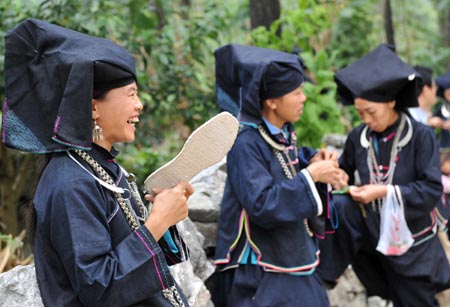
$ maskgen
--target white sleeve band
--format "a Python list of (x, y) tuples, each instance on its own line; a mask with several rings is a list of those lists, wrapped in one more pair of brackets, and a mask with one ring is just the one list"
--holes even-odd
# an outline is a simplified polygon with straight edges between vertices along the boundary
[(315, 184), (308, 170), (306, 168), (301, 171), (301, 172), (305, 177), (307, 180), (314, 197), (316, 201), (317, 207), (317, 212), (318, 210), (317, 216), (321, 215), (323, 211), (323, 205), (320, 197)]

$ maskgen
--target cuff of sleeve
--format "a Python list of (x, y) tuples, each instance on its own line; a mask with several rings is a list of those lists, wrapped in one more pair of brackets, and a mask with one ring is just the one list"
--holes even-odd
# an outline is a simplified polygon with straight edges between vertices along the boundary
[(317, 207), (317, 216), (319, 216), (322, 214), (323, 210), (323, 206), (322, 201), (319, 195), (318, 191), (314, 182), (310, 174), (306, 168), (301, 171), (302, 175), (303, 174), (307, 181), (309, 185), (312, 192), (313, 196), (316, 201)]
[(145, 225), (142, 225), (140, 228), (135, 231), (135, 233), (139, 239), (145, 246), (146, 248), (153, 256), (157, 254), (162, 253), (161, 249), (159, 245)]

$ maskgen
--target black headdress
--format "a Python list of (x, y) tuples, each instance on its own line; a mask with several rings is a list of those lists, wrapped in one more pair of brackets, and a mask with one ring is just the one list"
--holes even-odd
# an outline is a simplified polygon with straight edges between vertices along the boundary
[(279, 97), (290, 92), (299, 86), (304, 80), (303, 66), (301, 60), (297, 55), (258, 47), (231, 44), (221, 47), (215, 51), (216, 64), (216, 87), (219, 106), (223, 109), (237, 115), (240, 121), (255, 123), (257, 124), (261, 122), (261, 100), (271, 98)]
[(133, 57), (127, 50), (108, 40), (87, 35), (36, 19), (27, 19), (8, 32), (5, 42), (5, 89), (6, 98), (3, 106), (2, 141), (6, 146), (27, 152), (44, 153), (66, 150), (71, 148), (90, 149), (92, 141), (92, 100), (94, 81), (94, 68), (98, 67), (97, 71), (104, 71), (112, 67), (113, 75), (108, 74), (103, 77), (99, 76), (95, 81), (106, 81), (98, 85), (103, 89), (117, 87), (117, 84), (126, 84), (136, 80), (135, 66)]
[(417, 85), (420, 80), (420, 75), (413, 68), (402, 61), (390, 46), (382, 44), (360, 59), (346, 67), (338, 71), (335, 75), (335, 79), (337, 86), (337, 91), (342, 99), (343, 104), (349, 105), (354, 103), (354, 98), (361, 98), (375, 102), (388, 102), (394, 100), (396, 101), (396, 106), (400, 108), (418, 107), (416, 92)]

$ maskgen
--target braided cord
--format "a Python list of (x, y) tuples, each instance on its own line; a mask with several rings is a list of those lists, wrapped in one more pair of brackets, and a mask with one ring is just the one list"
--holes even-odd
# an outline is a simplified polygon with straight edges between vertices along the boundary
[[(370, 182), (373, 184), (381, 184), (388, 185), (392, 183), (393, 178), (396, 166), (396, 160), (398, 153), (400, 149), (399, 142), (400, 138), (405, 126), (405, 117), (407, 116), (402, 113), (401, 116), (401, 120), (392, 144), (390, 155), (389, 166), (388, 171), (383, 175), (378, 164), (373, 145), (373, 139), (369, 144), (367, 159), (367, 163), (369, 171)], [(375, 211), (376, 206), (380, 212), (381, 208), (381, 200), (377, 199), (378, 200), (372, 201), (372, 206)]]
[[(115, 186), (115, 184), (111, 177), (97, 161), (84, 151), (79, 150), (75, 150), (75, 153), (79, 155), (83, 160), (87, 162), (102, 179), (109, 184)], [(129, 225), (133, 231), (137, 230), (140, 226), (139, 222), (138, 222), (133, 210), (130, 206), (123, 198), (120, 193), (114, 192), (113, 193), (120, 207), (124, 213)], [(135, 189), (130, 189), (134, 198), (135, 196), (133, 190)], [(139, 207), (140, 207), (138, 199), (136, 199)]]
[[(267, 133), (262, 126), (258, 126), (258, 130), (260, 134), (267, 143), (271, 146), (276, 157), (285, 175), (289, 179), (293, 179), (297, 175), (297, 171), (293, 165), (288, 153), (288, 151), (284, 145), (280, 144), (274, 142)], [(307, 219), (304, 219), (304, 225), (307, 233), (311, 238), (314, 235), (309, 226)], [(295, 151), (295, 155), (297, 158), (298, 154), (297, 144), (294, 144)], [(283, 154), (289, 162), (290, 166), (289, 168), (283, 155)], [(293, 141), (296, 141), (296, 138), (293, 138)]]

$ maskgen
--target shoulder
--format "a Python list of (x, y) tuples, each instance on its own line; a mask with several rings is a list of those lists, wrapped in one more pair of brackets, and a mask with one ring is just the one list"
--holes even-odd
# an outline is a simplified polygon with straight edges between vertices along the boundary
[(255, 156), (260, 157), (270, 155), (272, 151), (269, 150), (269, 146), (264, 140), (259, 133), (258, 129), (251, 127), (244, 126), (240, 131), (232, 148), (230, 151), (229, 155), (240, 159), (244, 156), (248, 156), (250, 157)]
[(434, 139), (435, 137), (435, 133), (432, 127), (417, 121), (413, 118), (409, 117), (411, 121), (411, 125), (413, 129), (413, 135), (425, 138), (430, 138)]
[(43, 180), (55, 190), (69, 190), (80, 184), (95, 185), (95, 179), (91, 176), (92, 172), (88, 166), (83, 167), (75, 162), (67, 153), (59, 153), (52, 157), (43, 173), (41, 180)]
[(245, 126), (240, 129), (240, 130), (237, 137), (235, 142), (235, 146), (253, 146), (257, 144), (265, 143), (261, 136), (260, 135), (258, 130), (259, 129), (251, 127)]

